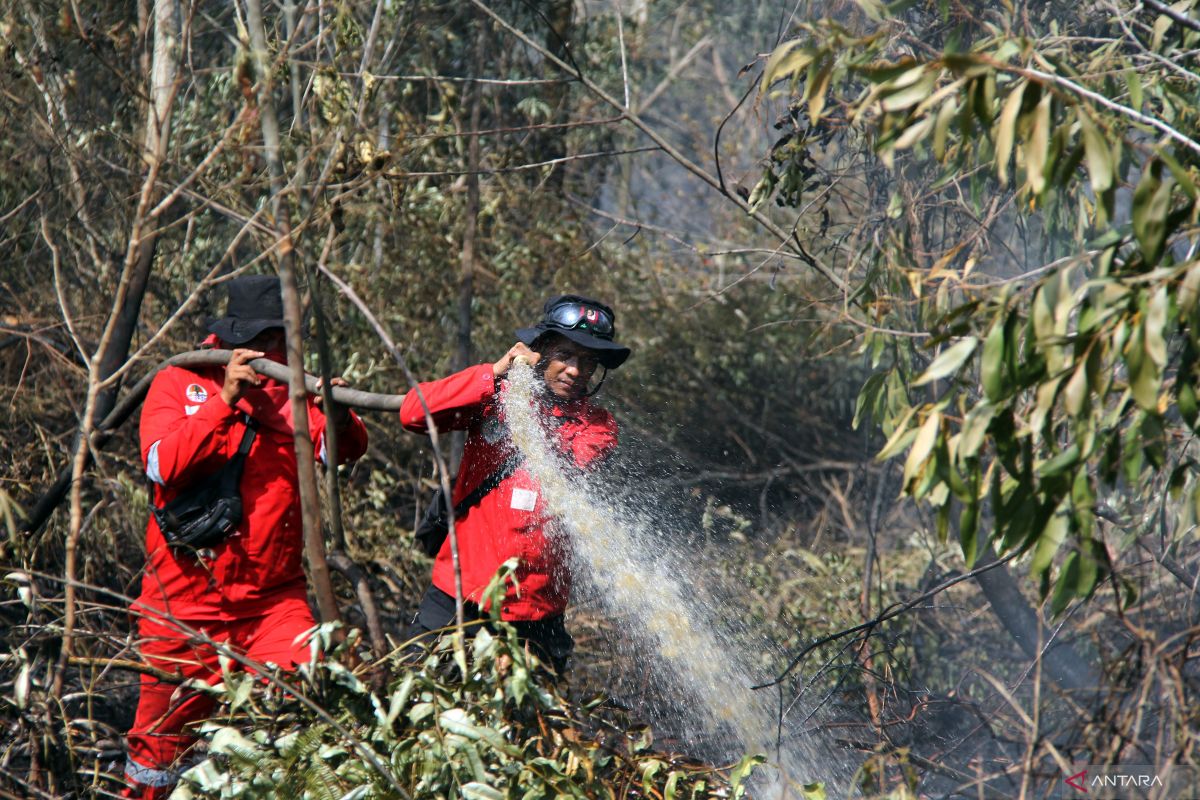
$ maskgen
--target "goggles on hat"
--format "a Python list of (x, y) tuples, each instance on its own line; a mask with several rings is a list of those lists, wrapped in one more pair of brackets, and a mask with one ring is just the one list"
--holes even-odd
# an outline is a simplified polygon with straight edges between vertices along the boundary
[(614, 324), (611, 315), (603, 310), (587, 304), (572, 301), (568, 301), (554, 307), (547, 312), (543, 321), (549, 325), (564, 329), (584, 329), (602, 339), (611, 340), (614, 334)]

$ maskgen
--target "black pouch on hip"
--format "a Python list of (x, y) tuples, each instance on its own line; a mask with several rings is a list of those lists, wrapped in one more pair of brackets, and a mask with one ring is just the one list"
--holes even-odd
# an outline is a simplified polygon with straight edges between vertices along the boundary
[(245, 460), (255, 437), (257, 425), (253, 419), (245, 416), (246, 429), (236, 454), (219, 470), (192, 485), (163, 507), (150, 506), (165, 539), (172, 548), (200, 549), (215, 546), (236, 530), (242, 519), (243, 511), (239, 485)]
[(445, 493), (439, 488), (434, 491), (423, 517), (416, 529), (414, 535), (421, 551), (426, 555), (431, 557), (436, 556), (448, 534), (449, 527), (448, 514), (448, 508)]

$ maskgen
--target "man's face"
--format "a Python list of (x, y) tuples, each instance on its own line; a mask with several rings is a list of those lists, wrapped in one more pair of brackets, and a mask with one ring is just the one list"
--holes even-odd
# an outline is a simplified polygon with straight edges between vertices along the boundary
[(285, 333), (283, 328), (266, 328), (252, 339), (239, 347), (269, 353), (277, 353), (281, 354), (285, 352)]
[(590, 380), (598, 364), (595, 352), (561, 336), (555, 336), (552, 341), (543, 346), (541, 355), (545, 366), (543, 374), (547, 387), (554, 396), (563, 400), (577, 400), (586, 394)]

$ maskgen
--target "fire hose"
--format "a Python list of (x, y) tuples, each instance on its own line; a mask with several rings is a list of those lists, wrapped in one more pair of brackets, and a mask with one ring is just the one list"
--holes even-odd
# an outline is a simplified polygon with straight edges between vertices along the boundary
[[(210, 349), (183, 353), (164, 360), (128, 390), (109, 414), (97, 424), (90, 441), (92, 450), (103, 449), (117, 430), (143, 402), (153, 379), (161, 370), (169, 366), (186, 367), (214, 366), (227, 364), (232, 354), (230, 350)], [(385, 394), (368, 392), (340, 386), (331, 386), (331, 393), (335, 402), (361, 410), (388, 412), (397, 412), (404, 398), (404, 394)], [(31, 533), (38, 531), (64, 497), (71, 481), (71, 469), (68, 465), (60, 473), (54, 484), (45, 492), (22, 525), (24, 532)], [(260, 357), (247, 363), (257, 372), (282, 383), (289, 383), (290, 373), (288, 366)], [(308, 391), (315, 394), (319, 392), (317, 378), (306, 373), (305, 384)]]

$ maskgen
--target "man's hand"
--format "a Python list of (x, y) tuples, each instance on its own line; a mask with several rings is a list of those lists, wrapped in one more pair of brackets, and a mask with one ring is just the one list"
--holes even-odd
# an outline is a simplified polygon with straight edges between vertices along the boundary
[[(350, 421), (349, 409), (340, 403), (334, 401), (331, 408), (326, 414), (327, 418), (333, 423), (338, 430), (344, 429)], [(323, 404), (324, 396), (321, 391), (324, 385), (323, 378), (319, 378), (317, 384), (317, 392), (314, 398), (314, 404), (323, 410)], [(330, 382), (331, 386), (349, 386), (348, 382), (340, 377), (332, 377)]]
[(499, 360), (492, 365), (493, 373), (496, 378), (504, 377), (507, 373), (516, 357), (521, 356), (525, 357), (531, 365), (537, 364), (541, 358), (540, 354), (532, 350), (523, 343), (517, 343)]
[(265, 356), (264, 352), (240, 348), (233, 350), (230, 360), (226, 366), (224, 383), (220, 393), (223, 400), (231, 407), (241, 398), (247, 389), (259, 386), (263, 379), (247, 362)]

